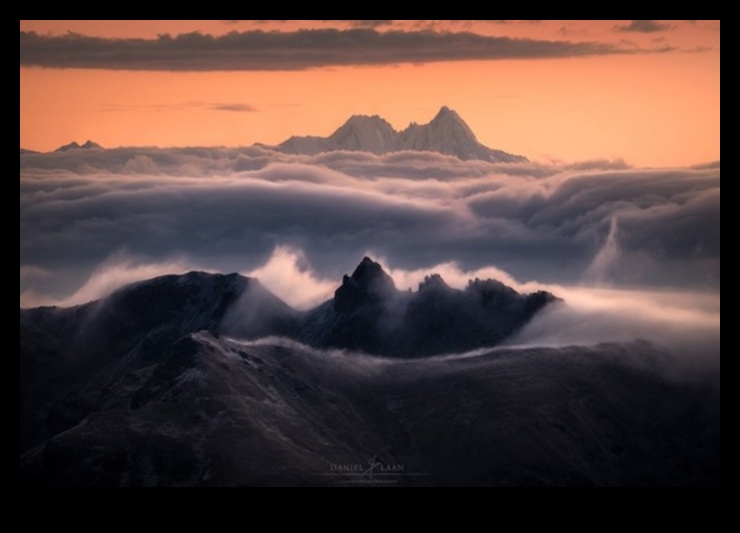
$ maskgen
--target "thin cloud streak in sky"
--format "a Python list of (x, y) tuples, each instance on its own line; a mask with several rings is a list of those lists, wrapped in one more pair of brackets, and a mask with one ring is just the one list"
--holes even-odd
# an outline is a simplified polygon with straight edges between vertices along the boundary
[(146, 110), (161, 111), (187, 111), (197, 109), (215, 111), (242, 112), (256, 112), (259, 110), (254, 106), (249, 104), (234, 102), (217, 102), (195, 101), (188, 102), (161, 104), (139, 105), (127, 104), (129, 105), (119, 105), (107, 104), (101, 110), (105, 112)]
[[(324, 19), (322, 20), (312, 20), (306, 21), (311, 23), (320, 22), (343, 22), (347, 23), (351, 26), (360, 28), (363, 27), (373, 28), (392, 25), (395, 21), (393, 20), (332, 20)], [(236, 25), (241, 23), (256, 24), (278, 23), (279, 24), (291, 22), (295, 23), (297, 21), (281, 20), (277, 20), (225, 20), (224, 23)]]
[(214, 104), (210, 105), (210, 109), (219, 111), (242, 112), (256, 112), (257, 110), (255, 107), (247, 104), (233, 104), (225, 103), (223, 104)]
[(650, 33), (666, 31), (672, 30), (676, 27), (667, 23), (661, 23), (655, 20), (632, 20), (629, 24), (616, 26), (614, 30), (622, 32), (629, 32)]
[(366, 27), (345, 30), (331, 29), (303, 30), (284, 32), (254, 30), (217, 36), (195, 32), (173, 36), (161, 35), (155, 39), (118, 39), (94, 37), (71, 33), (63, 35), (41, 35), (35, 32), (20, 32), (20, 65), (50, 68), (187, 71), (248, 70), (293, 70), (342, 65), (380, 65), (445, 61), (562, 58), (636, 53), (640, 51), (604, 43), (559, 41), (487, 36), (468, 32), (394, 31), (380, 32)]

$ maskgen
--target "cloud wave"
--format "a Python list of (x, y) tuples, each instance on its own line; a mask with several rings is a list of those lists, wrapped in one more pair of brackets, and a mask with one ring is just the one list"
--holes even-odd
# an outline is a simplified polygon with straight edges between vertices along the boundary
[(302, 262), (312, 266), (318, 279), (337, 281), (367, 253), (387, 260), (389, 267), (413, 271), (454, 264), (466, 273), (493, 266), (520, 282), (601, 284), (614, 286), (675, 287), (720, 290), (720, 163), (677, 169), (633, 169), (620, 162), (597, 161), (580, 164), (499, 164), (461, 160), (432, 153), (404, 152), (382, 156), (347, 151), (305, 157), (280, 154), (261, 146), (239, 149), (142, 149), (86, 150), (21, 156), (20, 201), (20, 236), (21, 293), (70, 296), (82, 286), (100, 264), (123, 250), (142, 264), (178, 262), (202, 269), (249, 273), (266, 264), (276, 248), (303, 254)]

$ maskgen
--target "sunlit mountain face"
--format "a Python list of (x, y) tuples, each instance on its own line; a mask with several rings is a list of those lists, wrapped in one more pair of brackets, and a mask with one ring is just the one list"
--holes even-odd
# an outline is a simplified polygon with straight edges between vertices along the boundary
[(526, 157), (509, 154), (500, 150), (494, 150), (481, 145), (470, 128), (455, 111), (443, 106), (431, 122), (424, 125), (412, 124), (401, 132), (396, 132), (388, 122), (377, 116), (354, 116), (327, 138), (315, 137), (292, 137), (279, 145), (278, 150), (289, 153), (315, 155), (319, 153), (331, 151), (361, 151), (379, 154), (407, 151), (425, 151), (454, 156), (462, 160), (475, 159), (496, 162), (527, 162)]
[(320, 21), (21, 21), (20, 278), (20, 483), (24, 486), (720, 486), (720, 292), (719, 21)]

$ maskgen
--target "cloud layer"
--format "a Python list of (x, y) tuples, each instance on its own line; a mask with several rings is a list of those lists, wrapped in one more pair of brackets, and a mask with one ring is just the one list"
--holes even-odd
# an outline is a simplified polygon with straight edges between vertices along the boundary
[(583, 283), (618, 286), (654, 286), (720, 290), (720, 163), (680, 169), (633, 169), (618, 161), (596, 161), (569, 165), (547, 164), (493, 164), (480, 161), (463, 161), (433, 153), (403, 152), (380, 156), (350, 151), (311, 156), (292, 156), (259, 147), (236, 149), (137, 149), (87, 150), (20, 156), (20, 229), (21, 305), (66, 299), (79, 290), (102, 265), (180, 265), (187, 268), (268, 275), (264, 267), (270, 258), (278, 264), (295, 260), (321, 282), (315, 292), (288, 297), (310, 281), (309, 277), (273, 281), (281, 297), (301, 303), (315, 301), (367, 254), (384, 259), (388, 268), (414, 272), (452, 263), (465, 273), (493, 267), (497, 278), (507, 273), (512, 282)]
[(635, 49), (626, 49), (616, 45), (593, 42), (575, 42), (487, 36), (468, 32), (404, 31), (393, 30), (381, 32), (366, 26), (378, 26), (389, 21), (355, 21), (359, 27), (348, 29), (318, 29), (277, 32), (257, 30), (229, 33), (217, 36), (195, 32), (173, 36), (161, 35), (154, 39), (131, 38), (127, 39), (94, 37), (71, 33), (63, 35), (42, 35), (35, 32), (20, 31), (20, 65), (53, 68), (190, 71), (241, 70), (292, 70), (341, 65), (377, 65), (469, 60), (539, 59), (635, 53)]

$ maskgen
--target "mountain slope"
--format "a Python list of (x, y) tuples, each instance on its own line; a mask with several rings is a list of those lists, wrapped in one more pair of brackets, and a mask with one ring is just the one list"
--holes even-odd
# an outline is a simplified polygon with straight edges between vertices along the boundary
[(104, 299), (68, 309), (44, 308), (20, 310), (20, 444), (22, 449), (54, 433), (72, 427), (89, 414), (97, 400), (79, 391), (96, 390), (128, 373), (134, 373), (153, 364), (179, 340), (201, 330), (246, 339), (274, 336), (293, 338), (312, 346), (346, 348), (389, 357), (412, 358), (497, 345), (523, 325), (541, 308), (557, 299), (546, 293), (521, 295), (495, 281), (474, 281), (464, 292), (449, 288), (438, 276), (422, 284), (416, 293), (398, 291), (380, 265), (365, 257), (351, 276), (345, 276), (333, 299), (309, 312), (297, 312), (262, 286), (258, 281), (234, 274), (222, 275), (193, 272), (180, 276), (166, 276), (125, 286)]
[[(251, 278), (194, 272), (180, 276), (166, 276), (126, 286), (100, 301), (68, 309), (43, 308), (20, 311), (20, 484), (36, 486), (340, 486), (352, 485), (467, 486), (695, 486), (720, 484), (720, 379), (676, 378), (676, 356), (645, 342), (562, 348), (487, 349), (476, 353), (422, 357), (496, 344), (557, 298), (547, 293), (522, 295), (494, 280), (472, 280), (464, 291), (451, 288), (438, 275), (428, 277), (415, 293), (399, 291), (379, 264), (365, 257), (352, 274), (345, 276), (333, 299), (306, 313), (298, 313)], [(353, 353), (354, 349), (386, 357)]]
[(80, 392), (95, 405), (83, 421), (20, 453), (20, 481), (25, 485), (102, 486), (359, 486), (570, 486), (719, 485), (719, 391), (707, 385), (668, 381), (660, 374), (671, 359), (646, 343), (559, 349), (500, 350), (474, 357), (402, 361), (326, 353), (295, 344), (245, 343), (202, 333), (192, 334), (174, 343), (148, 366), (111, 380), (102, 388)]
[[(268, 334), (291, 335), (298, 328), (298, 313), (260, 286), (259, 281), (235, 275), (220, 275), (192, 272), (182, 276), (165, 276), (123, 287), (104, 299), (68, 309), (42, 308), (20, 311), (20, 374), (21, 448), (49, 434), (73, 426), (91, 410), (93, 405), (78, 394), (82, 390), (96, 390), (110, 381), (148, 366), (182, 337), (201, 330), (217, 331), (221, 327), (238, 333), (242, 338), (255, 338)], [(259, 310), (259, 315), (241, 312), (244, 307)], [(230, 323), (231, 317), (239, 315), (238, 325)]]
[(476, 159), (494, 162), (522, 162), (527, 161), (526, 157), (511, 154), (498, 150), (490, 149), (479, 143), (473, 132), (457, 113), (444, 105), (431, 122), (425, 125), (412, 124), (406, 129), (400, 132), (395, 131), (388, 122), (377, 116), (354, 116), (327, 138), (312, 136), (304, 137), (294, 136), (277, 146), (278, 150), (288, 153), (313, 155), (319, 153), (340, 150), (369, 152), (379, 154), (407, 150), (435, 152), (453, 156), (463, 160)]

